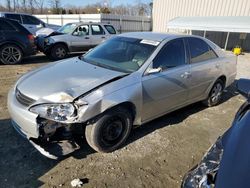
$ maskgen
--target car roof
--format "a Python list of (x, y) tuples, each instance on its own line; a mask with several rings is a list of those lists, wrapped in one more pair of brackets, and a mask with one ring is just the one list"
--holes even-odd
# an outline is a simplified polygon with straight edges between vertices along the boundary
[[(99, 25), (112, 25), (110, 23), (92, 22), (90, 21), (90, 22), (86, 22), (85, 20), (84, 22), (70, 22), (70, 23), (67, 23), (67, 24), (76, 24), (78, 26), (83, 24), (99, 24)], [(66, 24), (65, 24), (66, 25)]]
[(181, 38), (187, 37), (198, 38), (204, 40), (204, 38), (199, 36), (193, 35), (178, 34), (174, 33), (168, 33), (150, 32), (128, 32), (130, 33), (125, 33), (118, 35), (120, 36), (134, 38), (148, 40), (158, 41), (161, 42), (167, 39), (172, 40), (170, 39)]
[(0, 12), (0, 15), (8, 14), (12, 14), (23, 15), (28, 15), (33, 16), (30, 14), (25, 13), (21, 13), (9, 12)]
[(184, 36), (186, 35), (173, 34), (171, 33), (165, 33), (149, 32), (131, 32), (129, 33), (125, 33), (118, 35), (120, 36), (134, 38), (149, 40), (159, 41), (160, 42), (166, 39), (174, 38)]

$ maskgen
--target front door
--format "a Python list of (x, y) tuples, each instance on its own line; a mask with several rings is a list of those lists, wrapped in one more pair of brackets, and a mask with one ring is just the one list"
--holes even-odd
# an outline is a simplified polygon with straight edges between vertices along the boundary
[(68, 38), (71, 43), (70, 48), (71, 46), (71, 51), (77, 52), (82, 51), (83, 51), (87, 50), (93, 46), (92, 42), (92, 38), (89, 31), (89, 25), (82, 25), (77, 28), (76, 29)]
[(189, 82), (190, 74), (189, 66), (187, 63), (186, 53), (183, 39), (174, 39), (166, 44), (161, 50), (155, 58), (152, 63), (152, 68), (160, 68), (163, 70), (158, 73), (154, 73), (143, 76), (142, 81), (143, 102), (142, 109), (142, 121), (144, 122), (155, 118), (181, 106), (186, 102), (188, 95)]

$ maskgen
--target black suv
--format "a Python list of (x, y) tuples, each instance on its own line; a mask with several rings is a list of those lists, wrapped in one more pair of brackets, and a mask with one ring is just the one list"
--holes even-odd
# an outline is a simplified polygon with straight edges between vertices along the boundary
[(4, 18), (0, 18), (0, 61), (5, 64), (15, 64), (21, 62), (22, 58), (26, 56), (33, 55), (36, 53), (36, 48), (35, 44), (34, 37), (30, 32), (16, 21)]

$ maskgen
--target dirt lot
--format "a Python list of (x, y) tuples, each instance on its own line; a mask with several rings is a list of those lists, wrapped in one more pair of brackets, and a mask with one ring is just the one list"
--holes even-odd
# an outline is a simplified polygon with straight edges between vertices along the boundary
[[(208, 148), (215, 140), (219, 136), (229, 127), (238, 108), (245, 100), (239, 95), (235, 91), (234, 87), (230, 87), (225, 93), (222, 104), (212, 108), (205, 108), (199, 103), (187, 107), (153, 121), (133, 131), (125, 146), (119, 150), (109, 154), (95, 153), (87, 144), (85, 140), (83, 144), (86, 147), (79, 151), (75, 152), (74, 155), (60, 161), (56, 161), (45, 158), (38, 152), (11, 127), (6, 105), (6, 98), (8, 90), (20, 75), (30, 70), (43, 65), (49, 62), (44, 56), (40, 55), (24, 60), (25, 64), (12, 66), (8, 66), (0, 65), (0, 164), (0, 187), (70, 187), (70, 181), (75, 178), (80, 178), (85, 183), (83, 187), (162, 187), (175, 188), (180, 186), (183, 175), (199, 161)], [(250, 78), (250, 54), (246, 54), (238, 58), (238, 77), (246, 77)]]

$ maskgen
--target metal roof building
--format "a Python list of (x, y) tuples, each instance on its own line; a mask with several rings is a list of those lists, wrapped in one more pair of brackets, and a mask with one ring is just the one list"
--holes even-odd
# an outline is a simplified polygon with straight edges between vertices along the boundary
[(250, 0), (153, 0), (153, 30), (159, 32), (165, 32), (167, 29), (167, 23), (171, 20), (177, 17), (185, 17), (196, 16), (194, 17), (203, 16), (250, 16)]
[[(226, 16), (228, 17), (223, 16), (219, 17), (220, 16), (212, 16), (210, 17), (179, 17), (169, 21), (167, 25), (167, 31), (181, 33), (194, 34), (202, 36), (208, 38), (216, 43), (225, 49), (231, 49), (237, 45), (241, 46), (246, 50), (250, 50), (250, 41), (246, 39), (250, 32), (250, 16)], [(232, 43), (229, 47), (228, 42)], [(224, 47), (223, 44), (223, 38), (224, 40)], [(238, 39), (237, 37), (238, 34)], [(230, 41), (229, 39), (230, 36)]]
[(250, 33), (250, 16), (213, 16), (209, 17), (178, 17), (171, 20), (167, 23), (167, 29), (181, 29), (187, 30), (208, 31), (228, 32), (249, 33)]
[(250, 51), (250, 34), (245, 34), (250, 32), (250, 0), (153, 0), (153, 31), (160, 32), (166, 32), (168, 31), (173, 32), (186, 33), (198, 35), (203, 36), (211, 40), (217, 44), (221, 47), (227, 49), (231, 49), (237, 45), (240, 45), (245, 50)]

